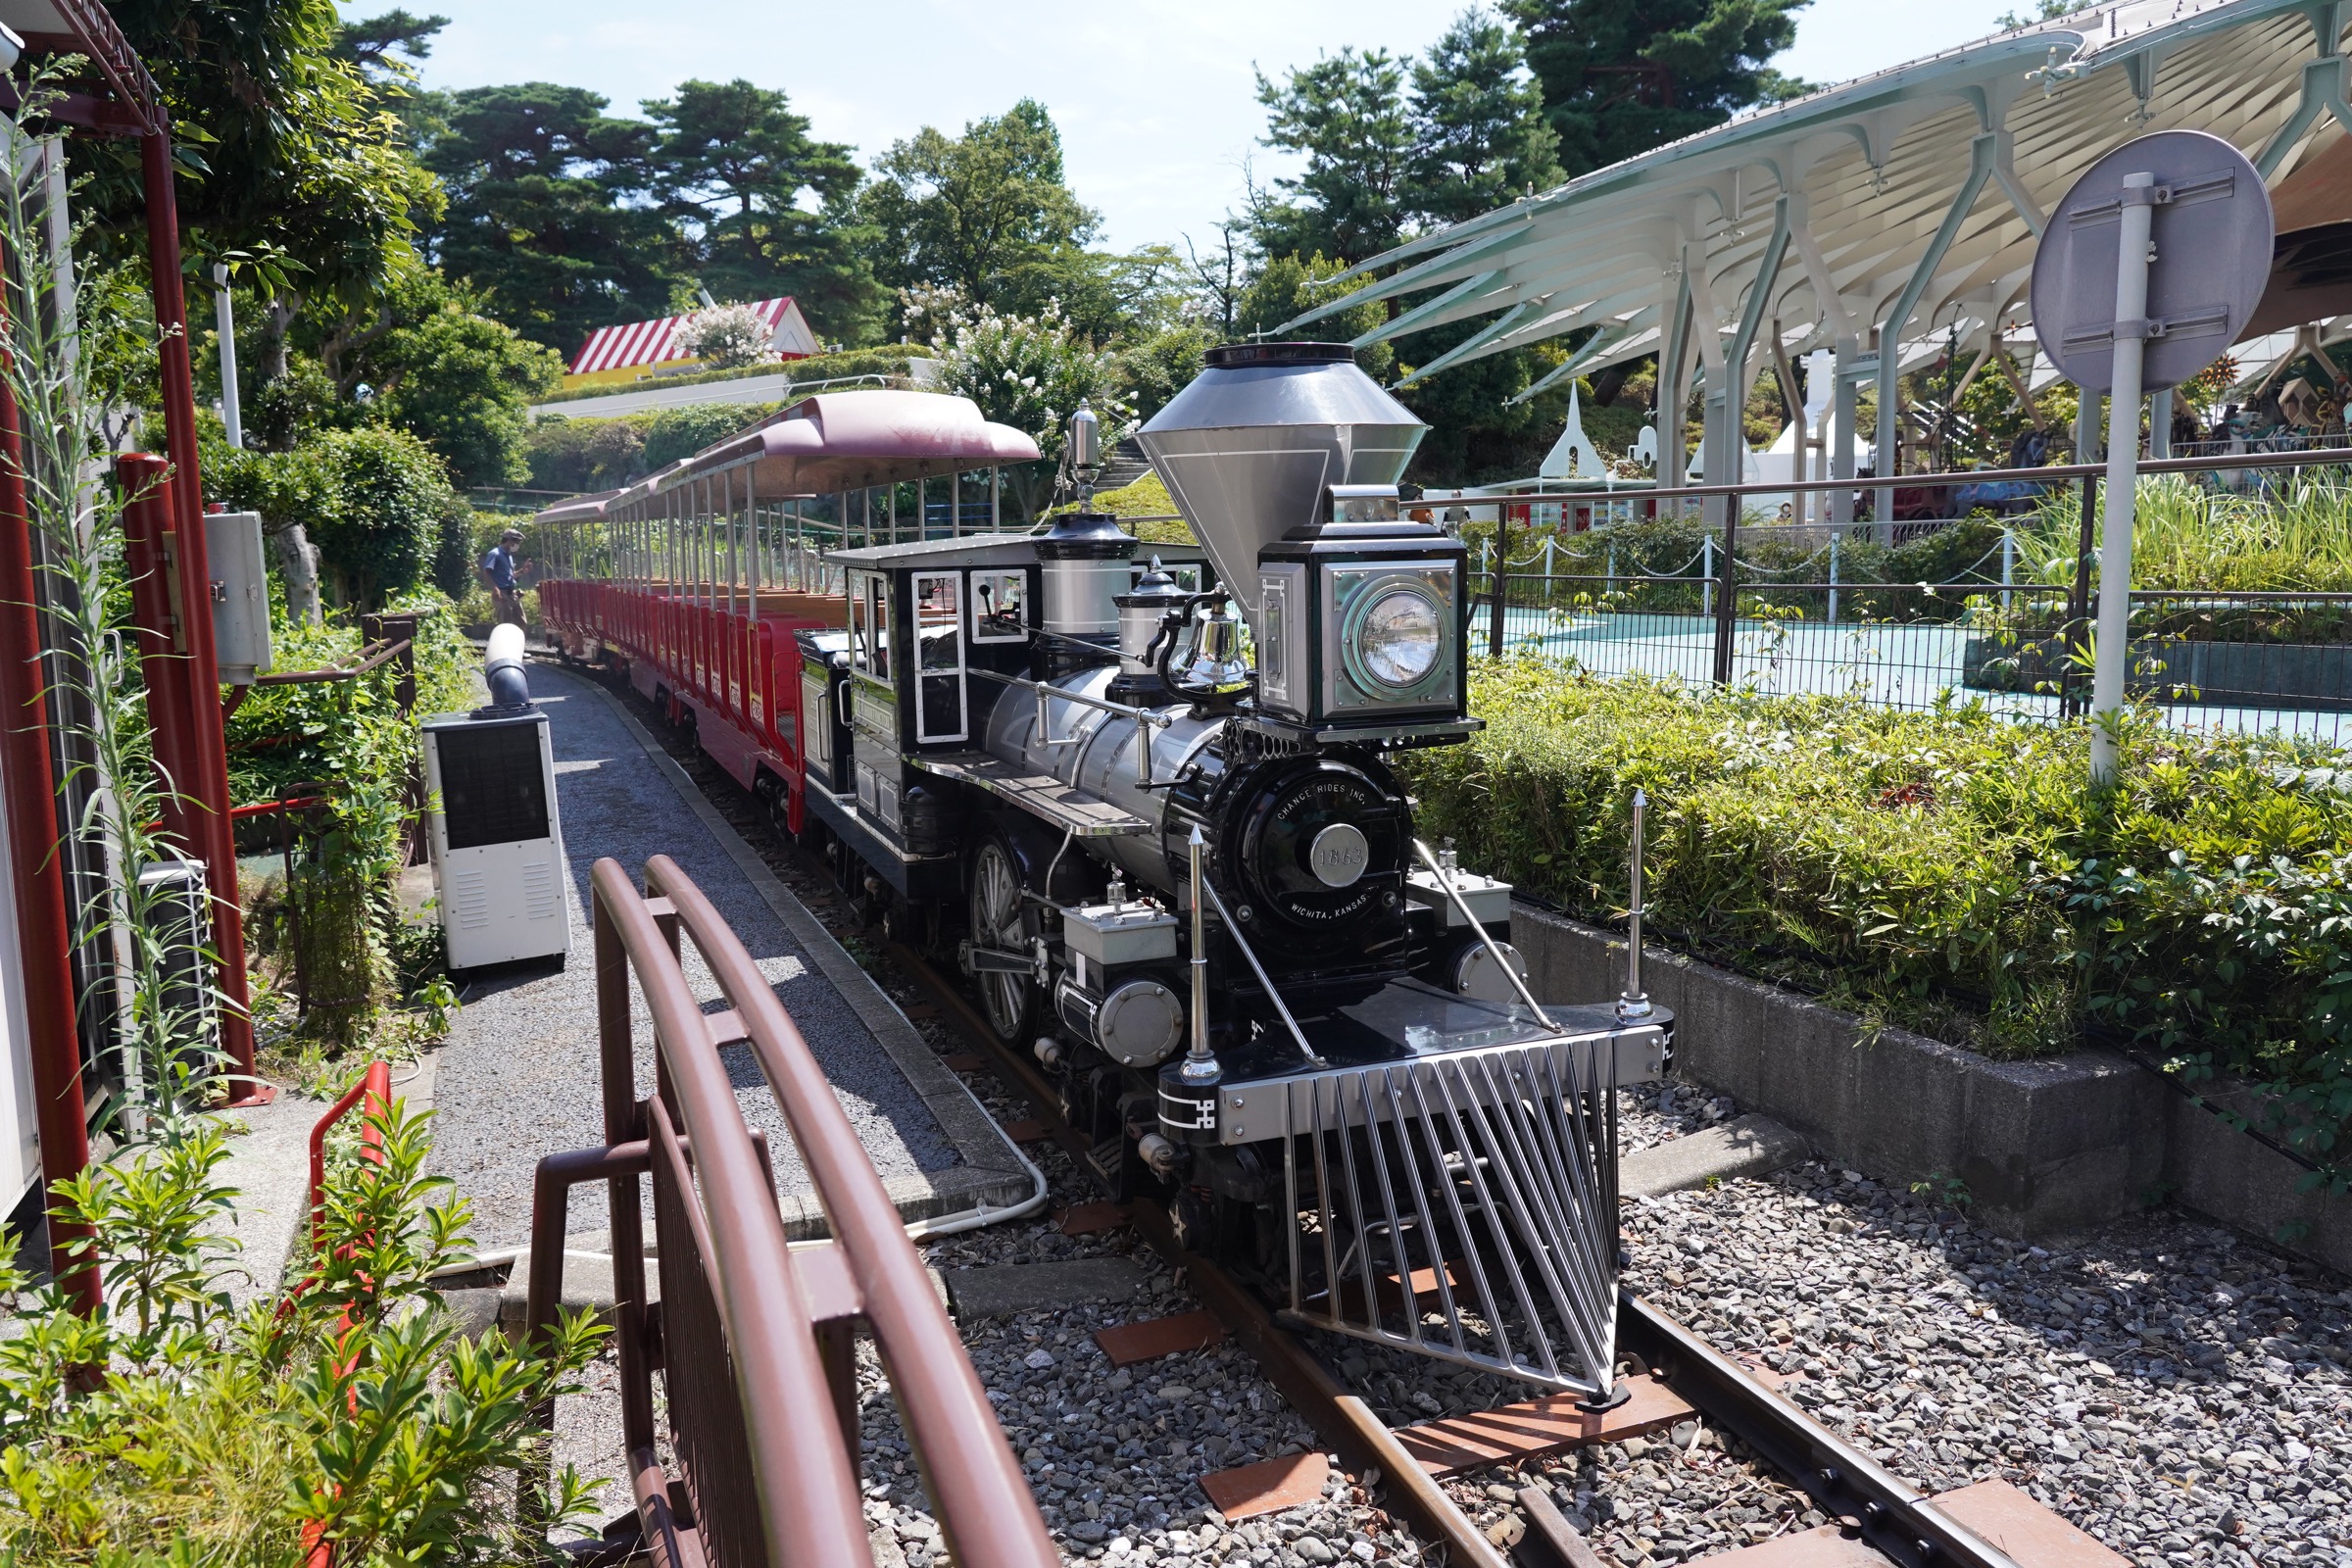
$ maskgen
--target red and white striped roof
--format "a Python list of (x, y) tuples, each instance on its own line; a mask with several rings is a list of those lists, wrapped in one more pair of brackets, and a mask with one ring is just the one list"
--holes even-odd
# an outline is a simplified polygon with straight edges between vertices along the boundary
[[(681, 315), (652, 320), (602, 327), (592, 332), (568, 369), (572, 375), (670, 362), (690, 358), (675, 341), (688, 317)], [(817, 345), (794, 300), (788, 296), (749, 304), (771, 328), (771, 346), (785, 359), (804, 358), (815, 354)]]

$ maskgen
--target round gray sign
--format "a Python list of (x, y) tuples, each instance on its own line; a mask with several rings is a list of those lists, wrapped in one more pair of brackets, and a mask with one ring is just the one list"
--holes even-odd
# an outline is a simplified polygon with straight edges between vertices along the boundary
[[(2076, 386), (2094, 393), (2111, 389), (2114, 341), (2119, 330), (2144, 338), (2143, 388), (2156, 392), (2192, 378), (2234, 343), (2261, 300), (2272, 267), (2275, 222), (2265, 182), (2246, 158), (2227, 141), (2202, 131), (2169, 130), (2142, 136), (2105, 155), (2079, 178), (2049, 218), (2032, 271), (2032, 312), (2040, 349)], [(2126, 199), (2148, 200), (2153, 210), (2146, 317), (2119, 324), (2115, 313), (2121, 217)], [(2152, 196), (2127, 198), (2124, 178), (2132, 173), (2153, 174)]]
[(1369, 855), (1367, 839), (1360, 830), (1350, 824), (1338, 823), (1324, 827), (1313, 839), (1308, 856), (1309, 868), (1320, 881), (1334, 889), (1349, 887), (1359, 879), (1367, 867)]

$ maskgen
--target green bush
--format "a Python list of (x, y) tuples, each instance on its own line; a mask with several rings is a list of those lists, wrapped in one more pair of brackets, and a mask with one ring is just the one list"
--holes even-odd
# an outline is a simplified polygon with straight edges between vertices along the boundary
[(612, 395), (656, 386), (666, 388), (718, 382), (785, 372), (795, 384), (804, 385), (823, 380), (873, 375), (897, 377), (906, 375), (910, 360), (931, 358), (934, 351), (923, 345), (887, 344), (783, 363), (647, 378), (641, 383), (604, 385), (559, 393), (541, 400), (539, 407)]
[(442, 462), (419, 438), (401, 430), (367, 426), (317, 431), (287, 452), (239, 452), (221, 445), (203, 454), (208, 499), (261, 514), (270, 529), (300, 523), (318, 550), (330, 596), (338, 603), (370, 610), (420, 585), (435, 566), (450, 519), (465, 511)]
[[(0, 1298), (12, 1298), (18, 1322), (0, 1348), (0, 1560), (24, 1564), (292, 1564), (304, 1559), (306, 1531), (331, 1545), (337, 1562), (469, 1565), (539, 1560), (547, 1551), (514, 1515), (515, 1485), (545, 1485), (549, 1446), (534, 1418), (539, 1404), (572, 1392), (604, 1335), (588, 1313), (567, 1315), (546, 1344), (515, 1349), (498, 1333), (465, 1341), (437, 1303), (430, 1277), (468, 1250), (464, 1203), (447, 1200), (449, 1179), (422, 1174), (429, 1147), (422, 1118), (394, 1110), (372, 1120), (382, 1142), (380, 1162), (366, 1161), (347, 1139), (330, 1162), (315, 1250), (290, 1270), (286, 1288), (238, 1310), (225, 1290), (234, 1244), (220, 1234), (234, 1191), (219, 1183), (228, 1152), (218, 1125), (59, 1184), (60, 1216), (89, 1224), (95, 1237), (80, 1258), (100, 1271), (108, 1305), (102, 1316), (78, 1318), (54, 1291), (29, 1292), (11, 1235), (0, 1233)], [(553, 1517), (579, 1517), (589, 1488), (566, 1466), (549, 1503)]]
[(1472, 701), (1488, 727), (1465, 746), (1412, 754), (1401, 764), (1429, 833), (1455, 838), (1467, 860), (1590, 920), (1623, 918), (1628, 809), (1636, 786), (1649, 794), (1648, 896), (1653, 929), (1694, 952), (1752, 973), (1798, 979), (1837, 998), (1999, 1056), (2068, 1050), (2090, 1022), (2124, 1028), (2191, 1077), (2228, 1070), (2282, 1092), (2305, 1148), (2335, 1159), (2352, 1110), (2352, 770), (2317, 747), (2259, 737), (2184, 738), (2137, 718), (2128, 727), (2122, 788), (2102, 795), (2086, 789), (2086, 728), (2014, 723), (1965, 704), (1902, 714), (1832, 698), (1697, 697), (1637, 680), (1592, 680), (1530, 659), (1481, 666)]
[[(352, 681), (295, 683), (252, 688), (224, 725), (232, 800), (241, 806), (270, 800), (280, 785), (335, 777), (354, 767), (372, 776), (406, 776), (416, 755), (415, 723), (400, 718), (392, 697), (395, 671), (390, 663)], [(422, 612), (416, 644), (416, 712), (422, 716), (463, 710), (478, 702), (479, 661), (460, 629), (454, 606), (430, 589), (394, 601), (391, 610)], [(359, 626), (338, 616), (321, 627), (294, 628), (281, 621), (273, 628), (275, 667), (287, 671), (332, 667), (356, 658), (365, 642)]]
[(760, 422), (780, 406), (772, 404), (742, 405), (705, 404), (662, 411), (654, 416), (645, 431), (642, 464), (645, 472), (656, 471), (715, 442)]
[(565, 493), (588, 493), (616, 488), (646, 471), (644, 453), (646, 431), (653, 419), (650, 414), (610, 418), (573, 418), (554, 414), (543, 414), (524, 438), (523, 449), (531, 488)]

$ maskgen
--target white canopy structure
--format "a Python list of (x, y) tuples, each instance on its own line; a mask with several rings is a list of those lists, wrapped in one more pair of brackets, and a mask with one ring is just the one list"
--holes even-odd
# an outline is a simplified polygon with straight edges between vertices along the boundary
[(2121, 0), (2020, 28), (1753, 114), (1402, 245), (1352, 270), (1351, 275), (1388, 274), (1285, 325), (1286, 331), (1368, 300), (1426, 298), (1357, 340), (1359, 345), (1454, 322), (1491, 318), (1458, 346), (1409, 371), (1405, 384), (1459, 363), (1590, 328), (1593, 335), (1522, 398), (1561, 378), (1652, 353), (1659, 355), (1660, 484), (1675, 485), (1687, 440), (1683, 412), (1694, 387), (1705, 390), (1699, 469), (1711, 483), (1734, 483), (1743, 462), (1738, 416), (1757, 370), (1816, 348), (1835, 354), (1831, 477), (1852, 475), (1856, 387), (1875, 381), (1881, 472), (1897, 447), (1896, 375), (1941, 349), (1953, 331), (1978, 354), (2027, 318), (2029, 280), (2045, 214), (2098, 157), (2142, 132), (2178, 127), (2211, 131), (2245, 151), (2275, 189), (2309, 168), (2296, 211), (2324, 222), (2352, 219), (2352, 188), (2312, 165), (2333, 157), (2352, 122), (2347, 99), (2346, 0)]

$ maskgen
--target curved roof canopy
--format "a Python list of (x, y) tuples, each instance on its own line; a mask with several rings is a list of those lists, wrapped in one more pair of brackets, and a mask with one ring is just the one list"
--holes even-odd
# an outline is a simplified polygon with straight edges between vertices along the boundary
[(1728, 345), (1741, 357), (1773, 349), (1869, 348), (1875, 328), (1899, 343), (1959, 329), (1964, 340), (2020, 324), (2043, 218), (2079, 174), (2113, 147), (2144, 131), (2180, 127), (2215, 132), (2245, 151), (2274, 185), (2329, 150), (2352, 125), (2343, 41), (2352, 4), (2321, 0), (2123, 0), (2038, 23), (1768, 109), (1573, 180), (1549, 192), (1413, 240), (1353, 269), (1350, 275), (1391, 273), (1284, 325), (1285, 332), (1363, 301), (1428, 297), (1357, 340), (1359, 345), (1437, 326), (1485, 318), (1465, 342), (1408, 372), (1406, 383), (1455, 364), (1590, 328), (1598, 329), (1544, 382), (1676, 346), (1720, 384)]
[(905, 390), (859, 390), (810, 396), (780, 411), (757, 426), (725, 438), (622, 489), (569, 501), (536, 514), (540, 521), (581, 521), (612, 516), (672, 491), (726, 475), (763, 500), (814, 496), (1040, 460), (1036, 441), (1011, 427), (986, 420), (975, 403), (959, 396)]

